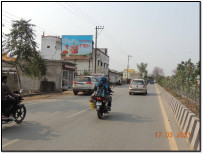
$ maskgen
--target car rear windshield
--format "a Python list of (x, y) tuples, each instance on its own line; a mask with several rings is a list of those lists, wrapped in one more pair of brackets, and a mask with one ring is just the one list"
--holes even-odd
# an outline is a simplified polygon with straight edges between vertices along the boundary
[(77, 77), (76, 76), (75, 81), (80, 82), (86, 82), (91, 81), (91, 78), (89, 77)]
[(140, 85), (144, 85), (144, 82), (142, 81), (137, 80), (133, 80), (132, 83), (133, 84)]

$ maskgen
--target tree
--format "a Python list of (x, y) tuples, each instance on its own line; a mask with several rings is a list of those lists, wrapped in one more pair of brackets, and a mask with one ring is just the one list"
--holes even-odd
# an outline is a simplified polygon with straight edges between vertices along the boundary
[[(2, 48), (4, 48), (5, 47), (6, 39), (7, 38), (4, 32), (2, 32)], [(2, 24), (2, 28), (3, 27), (6, 25)]]
[[(37, 44), (35, 41), (35, 34), (33, 28), (35, 25), (28, 23), (32, 20), (29, 20), (27, 21), (22, 19), (20, 20), (12, 21), (12, 28), (10, 33), (6, 35), (7, 37), (5, 48), (5, 52), (11, 54), (9, 55), (16, 58), (16, 60), (11, 63), (15, 66), (17, 74), (19, 86), (20, 90), (22, 87), (19, 74), (19, 69), (24, 73), (26, 74), (29, 73), (24, 71), (28, 69), (28, 67), (31, 67), (33, 63), (38, 63), (33, 61), (35, 59), (43, 61), (43, 59), (41, 59), (38, 57), (39, 55), (36, 49), (37, 48)], [(37, 70), (40, 71), (40, 67), (36, 67)], [(30, 72), (35, 70), (30, 68)], [(44, 64), (44, 61), (43, 64), (46, 67)]]
[(32, 57), (32, 61), (29, 62), (28, 65), (25, 65), (22, 67), (23, 73), (24, 74), (33, 79), (34, 81), (33, 85), (33, 89), (34, 91), (34, 87), (36, 78), (39, 79), (40, 79), (44, 76), (46, 75), (47, 68), (46, 63), (42, 57), (39, 53), (37, 53), (33, 56), (35, 57)]
[(139, 71), (143, 76), (144, 73), (143, 79), (146, 75), (147, 77), (148, 71), (146, 69), (148, 64), (147, 63), (143, 63), (143, 62), (139, 64), (137, 64), (137, 67)]
[(191, 61), (191, 59), (188, 59), (190, 60), (184, 62), (183, 60), (181, 63), (182, 64), (178, 64), (177, 71), (175, 77), (176, 82), (178, 87), (181, 87), (184, 92), (186, 88), (187, 93), (190, 93), (192, 85), (194, 84), (195, 80), (194, 81), (195, 77), (195, 66)]
[(164, 74), (163, 69), (158, 67), (155, 67), (152, 73), (152, 74), (156, 79), (160, 76), (163, 76)]

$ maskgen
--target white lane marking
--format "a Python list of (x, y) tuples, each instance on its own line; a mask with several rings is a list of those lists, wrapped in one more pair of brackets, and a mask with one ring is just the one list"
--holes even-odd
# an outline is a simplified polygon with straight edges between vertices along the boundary
[(88, 108), (86, 109), (81, 111), (70, 116), (69, 116), (65, 118), (70, 118), (79, 114), (88, 110), (90, 109)]
[(3, 148), (18, 141), (20, 139), (16, 139), (3, 145), (2, 144), (2, 148)]

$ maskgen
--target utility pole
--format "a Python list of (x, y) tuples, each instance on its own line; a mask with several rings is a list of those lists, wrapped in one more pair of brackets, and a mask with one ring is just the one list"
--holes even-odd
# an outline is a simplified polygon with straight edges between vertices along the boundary
[[(95, 68), (94, 73), (96, 73), (96, 61), (97, 49), (97, 45), (98, 31), (99, 29), (103, 30), (104, 28), (104, 26), (96, 26), (96, 28), (94, 29), (96, 29), (95, 42)], [(100, 33), (99, 32), (99, 34), (100, 34)]]
[(128, 76), (129, 64), (129, 57), (133, 57), (129, 55), (128, 54), (128, 59), (127, 72), (127, 85), (128, 83)]

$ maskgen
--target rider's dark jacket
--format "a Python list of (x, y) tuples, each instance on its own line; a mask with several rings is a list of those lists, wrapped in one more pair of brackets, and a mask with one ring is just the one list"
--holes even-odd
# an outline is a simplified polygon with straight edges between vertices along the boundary
[(9, 95), (15, 98), (17, 98), (17, 96), (12, 93), (9, 88), (7, 84), (3, 84), (2, 82), (2, 94), (1, 92), (2, 96), (1, 94), (2, 101), (6, 101), (7, 100), (6, 97), (7, 96)]

